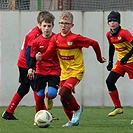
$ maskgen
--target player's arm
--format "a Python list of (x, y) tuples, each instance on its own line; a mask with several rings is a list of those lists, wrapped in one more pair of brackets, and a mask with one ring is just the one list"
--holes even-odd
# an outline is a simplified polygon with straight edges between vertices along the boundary
[[(29, 65), (28, 70), (28, 74), (27, 75), (30, 80), (34, 79), (35, 71), (36, 62), (36, 58), (33, 56), (34, 57), (30, 56)], [(31, 53), (31, 55), (32, 55), (32, 54)]]
[(132, 46), (132, 49), (122, 58), (120, 62), (122, 63), (120, 64), (126, 64), (129, 59), (133, 54), (133, 41), (131, 42)]
[(26, 61), (28, 67), (29, 67), (30, 57), (31, 46), (27, 45), (25, 53)]
[(96, 54), (97, 60), (101, 63), (107, 62), (106, 61), (106, 60), (103, 56), (102, 58), (101, 51), (100, 47), (98, 43), (98, 42), (90, 38), (85, 37), (79, 34), (78, 34), (75, 40), (73, 40), (79, 42), (77, 43), (80, 47), (84, 47), (89, 48), (87, 47), (92, 46)]
[(36, 59), (35, 54), (37, 53), (37, 49), (35, 44), (37, 44), (33, 42), (30, 53), (30, 56), (28, 70), (28, 75), (26, 76), (28, 76), (30, 80), (34, 79), (35, 70), (36, 64)]
[(27, 76), (28, 76), (30, 80), (34, 79), (35, 71), (36, 58), (34, 57), (30, 57), (30, 62)]
[(109, 47), (109, 59), (107, 67), (108, 72), (109, 70), (110, 72), (113, 66), (113, 61), (114, 53), (115, 49), (113, 44), (110, 44)]
[(54, 54), (56, 51), (56, 42), (53, 37), (49, 42), (48, 48), (47, 48), (46, 52), (42, 54), (42, 60), (45, 59), (49, 59), (49, 60), (53, 58)]
[(97, 41), (93, 41), (93, 43), (91, 43), (91, 45), (93, 48), (96, 54), (97, 60), (101, 63), (107, 62), (105, 61), (107, 60), (103, 57), (102, 56), (101, 52), (100, 47)]
[(36, 54), (37, 54), (39, 50), (38, 49), (38, 41), (36, 40), (34, 40), (32, 44), (30, 55), (29, 66), (28, 68), (35, 69), (36, 63)]
[(126, 40), (132, 44), (132, 49), (121, 59), (120, 63), (122, 64), (126, 64), (130, 57), (132, 56), (133, 52), (133, 37), (131, 33), (127, 30), (124, 30), (123, 35), (122, 33), (123, 37), (124, 39), (125, 37), (125, 41)]

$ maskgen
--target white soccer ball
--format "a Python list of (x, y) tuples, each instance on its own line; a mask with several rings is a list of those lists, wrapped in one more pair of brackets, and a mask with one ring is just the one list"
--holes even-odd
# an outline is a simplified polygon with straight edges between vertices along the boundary
[(35, 115), (34, 120), (34, 124), (35, 122), (37, 126), (41, 128), (46, 128), (50, 126), (52, 122), (52, 116), (48, 111), (44, 110), (42, 110), (38, 111)]

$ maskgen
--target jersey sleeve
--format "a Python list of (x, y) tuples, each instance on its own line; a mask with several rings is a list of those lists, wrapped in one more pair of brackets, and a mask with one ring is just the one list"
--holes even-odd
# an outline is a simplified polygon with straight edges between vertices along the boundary
[(111, 44), (109, 37), (110, 39), (110, 32), (107, 32), (106, 35), (107, 39), (109, 44)]
[(79, 34), (78, 34), (75, 40), (74, 40), (79, 47), (83, 47), (87, 48), (92, 45), (92, 44), (96, 42), (96, 41), (90, 38), (85, 37)]
[(31, 57), (35, 57), (35, 56), (38, 51), (37, 45), (37, 41), (35, 39), (32, 43), (32, 45), (30, 55)]
[(87, 47), (92, 46), (93, 50), (94, 50), (98, 61), (102, 61), (101, 50), (98, 42), (90, 38), (84, 37), (80, 35), (78, 35), (76, 39), (77, 42), (78, 40), (78, 43), (77, 44), (82, 47), (89, 48)]
[(124, 39), (131, 43), (133, 41), (133, 37), (131, 33), (127, 30), (123, 30), (122, 34), (123, 38), (126, 38)]

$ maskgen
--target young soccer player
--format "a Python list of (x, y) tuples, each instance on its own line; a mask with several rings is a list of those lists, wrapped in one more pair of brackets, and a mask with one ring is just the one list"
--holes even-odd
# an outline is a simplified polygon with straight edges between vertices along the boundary
[(30, 64), (29, 68), (28, 73), (29, 78), (32, 79), (34, 78), (34, 68), (36, 68), (35, 81), (35, 93), (36, 111), (37, 112), (40, 110), (44, 109), (45, 103), (44, 104), (45, 94), (45, 90), (48, 84), (48, 90), (46, 94), (46, 109), (48, 110), (52, 108), (53, 104), (53, 100), (57, 95), (60, 79), (60, 75), (61, 71), (59, 62), (56, 51), (52, 54), (54, 54), (52, 58), (50, 59), (40, 60), (36, 61), (36, 57), (35, 57), (38, 52), (44, 53), (46, 50), (49, 44), (49, 42), (52, 36), (55, 35), (52, 31), (54, 24), (55, 16), (54, 18), (53, 14), (50, 13), (42, 17), (42, 19), (40, 23), (40, 27), (42, 32), (42, 35), (41, 35), (33, 41), (33, 43), (30, 56), (31, 56)]
[(19, 71), (19, 78), (20, 86), (18, 88), (17, 92), (15, 93), (6, 110), (2, 115), (2, 118), (9, 120), (17, 120), (17, 118), (13, 115), (16, 108), (23, 97), (29, 92), (30, 87), (31, 85), (32, 89), (34, 88), (34, 84), (33, 80), (29, 80), (27, 76), (29, 63), (30, 52), (32, 45), (33, 40), (38, 37), (38, 36), (42, 34), (41, 30), (40, 29), (40, 22), (42, 21), (42, 17), (48, 13), (50, 12), (46, 11), (42, 11), (38, 13), (37, 19), (38, 25), (36, 26), (27, 33), (25, 37), (24, 42), (21, 48), (20, 53), (18, 60), (18, 63), (17, 63)]
[(58, 57), (60, 62), (61, 70), (61, 77), (60, 85), (61, 89), (59, 90), (60, 100), (63, 106), (64, 111), (66, 114), (69, 120), (70, 121), (62, 126), (65, 127), (72, 126), (76, 126), (79, 124), (79, 120), (83, 109), (81, 105), (79, 105), (74, 96), (72, 93), (73, 92), (75, 87), (81, 80), (83, 76), (84, 72), (84, 64), (82, 48), (84, 47), (87, 48), (90, 46), (92, 46), (96, 54), (97, 58), (97, 59), (100, 63), (104, 63), (106, 60), (102, 57), (100, 48), (98, 42), (89, 38), (81, 36), (80, 34), (76, 34), (71, 31), (71, 28), (74, 26), (73, 21), (73, 17), (72, 13), (68, 12), (63, 12), (60, 17), (59, 26), (60, 24), (60, 33), (57, 34), (51, 38), (48, 49), (47, 50), (44, 54), (40, 55), (37, 56), (37, 59), (45, 60), (47, 58), (51, 58), (53, 52), (57, 50)]
[[(109, 43), (109, 62), (107, 66), (107, 70), (110, 71), (110, 72), (106, 80), (106, 83), (108, 88), (109, 94), (113, 103), (115, 107), (115, 109), (107, 115), (110, 116), (115, 116), (115, 115), (123, 113), (123, 109), (120, 101), (119, 94), (117, 88), (115, 84), (120, 77), (120, 76), (124, 77), (124, 74), (127, 72), (130, 79), (133, 79), (133, 37), (131, 33), (126, 29), (122, 28), (120, 25), (120, 14), (119, 12), (111, 11), (109, 15), (108, 16), (108, 24), (110, 28), (110, 32), (109, 30), (106, 35)], [(113, 60), (114, 52), (115, 50), (118, 58), (118, 59), (114, 66), (113, 65)]]

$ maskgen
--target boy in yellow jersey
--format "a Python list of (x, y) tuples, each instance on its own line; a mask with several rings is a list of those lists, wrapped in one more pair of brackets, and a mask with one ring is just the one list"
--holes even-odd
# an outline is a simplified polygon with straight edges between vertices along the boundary
[(96, 54), (97, 58), (97, 60), (101, 63), (105, 63), (106, 59), (102, 57), (100, 48), (98, 42), (92, 39), (85, 37), (81, 36), (80, 34), (76, 34), (71, 32), (71, 28), (74, 26), (73, 21), (73, 15), (69, 12), (63, 12), (60, 17), (59, 26), (60, 24), (60, 33), (57, 34), (52, 37), (49, 44), (47, 51), (43, 54), (39, 53), (37, 56), (37, 59), (41, 59), (42, 60), (46, 58), (50, 58), (52, 55), (53, 51), (57, 50), (57, 52), (61, 68), (60, 85), (60, 89), (59, 93), (60, 97), (60, 100), (63, 106), (64, 111), (66, 114), (69, 120), (70, 121), (62, 126), (64, 127), (73, 126), (77, 126), (79, 123), (80, 117), (83, 110), (82, 106), (78, 104), (78, 103), (72, 93), (72, 92), (76, 91), (74, 89), (76, 85), (80, 82), (83, 76), (84, 72), (84, 64), (82, 48), (84, 47), (87, 48), (90, 46), (92, 46)]
[[(109, 94), (115, 107), (115, 109), (107, 115), (111, 116), (115, 116), (115, 115), (123, 113), (123, 109), (119, 98), (119, 94), (117, 88), (115, 84), (120, 77), (121, 76), (123, 77), (126, 72), (127, 72), (130, 79), (133, 79), (133, 37), (132, 35), (127, 29), (121, 28), (120, 23), (120, 13), (118, 12), (112, 11), (108, 16), (108, 24), (110, 28), (110, 32), (109, 30), (106, 35), (109, 43), (109, 62), (107, 66), (107, 70), (110, 71), (111, 71), (109, 75), (106, 80), (106, 83), (108, 88)], [(114, 66), (113, 65), (113, 61), (114, 51), (116, 52), (118, 59)]]

